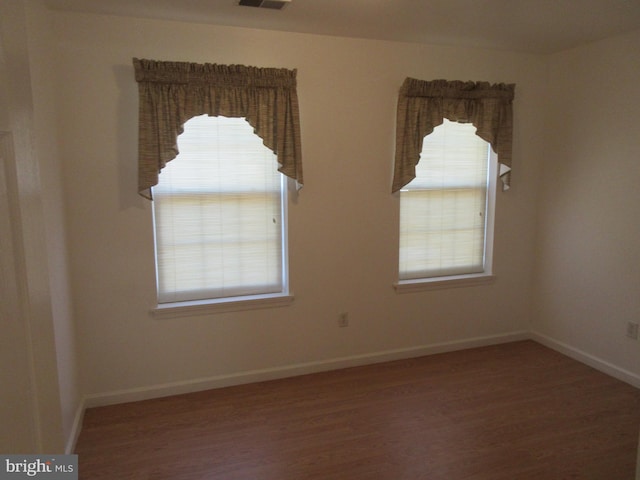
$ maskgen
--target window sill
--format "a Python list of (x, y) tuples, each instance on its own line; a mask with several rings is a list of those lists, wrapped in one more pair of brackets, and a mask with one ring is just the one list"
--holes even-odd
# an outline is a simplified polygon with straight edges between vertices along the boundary
[(495, 275), (487, 274), (477, 274), (475, 275), (460, 275), (445, 277), (440, 277), (429, 279), (401, 280), (393, 285), (397, 293), (410, 293), (424, 291), (441, 289), (467, 287), (490, 284), (494, 283), (496, 279)]
[(294, 301), (294, 296), (290, 294), (274, 294), (270, 295), (257, 295), (242, 297), (234, 297), (226, 299), (191, 301), (160, 304), (150, 310), (155, 318), (173, 318), (189, 316), (213, 314), (255, 309), (271, 308), (288, 306)]

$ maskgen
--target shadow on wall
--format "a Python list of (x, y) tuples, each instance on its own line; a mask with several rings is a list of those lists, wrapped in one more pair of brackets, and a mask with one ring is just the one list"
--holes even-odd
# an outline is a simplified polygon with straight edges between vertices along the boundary
[(145, 208), (144, 204), (146, 200), (137, 194), (137, 158), (138, 152), (137, 148), (138, 140), (138, 90), (133, 65), (116, 65), (113, 69), (115, 79), (119, 93), (117, 111), (118, 127), (117, 131), (118, 179), (119, 190), (118, 194), (120, 211), (132, 208)]

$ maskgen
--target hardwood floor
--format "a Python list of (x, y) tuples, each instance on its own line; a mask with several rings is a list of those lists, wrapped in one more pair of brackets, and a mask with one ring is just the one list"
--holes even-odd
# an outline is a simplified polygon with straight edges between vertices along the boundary
[(421, 479), (472, 480), (557, 480), (562, 479), (633, 480), (640, 419), (640, 391), (531, 341), (520, 342), (311, 375), (87, 410), (78, 445), (80, 479), (115, 479), (332, 480), (416, 480)]

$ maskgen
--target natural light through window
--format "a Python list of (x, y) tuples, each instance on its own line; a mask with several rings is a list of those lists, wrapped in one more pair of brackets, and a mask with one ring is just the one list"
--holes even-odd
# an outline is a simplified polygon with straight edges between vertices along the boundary
[(277, 159), (243, 118), (211, 117), (204, 115), (188, 120), (178, 140), (180, 154), (161, 171), (158, 185), (153, 188), (158, 297), (158, 303), (225, 298), (278, 293), (287, 294), (286, 267), (286, 238), (285, 181), (277, 169)]
[(446, 121), (424, 138), (422, 153), (416, 169), (416, 178), (400, 192), (400, 229), (399, 280), (429, 279), (474, 274), (489, 274), (491, 267), (490, 263), (493, 225), (493, 196), (495, 189), (495, 156), (491, 151), (489, 144), (476, 135), (474, 125)]

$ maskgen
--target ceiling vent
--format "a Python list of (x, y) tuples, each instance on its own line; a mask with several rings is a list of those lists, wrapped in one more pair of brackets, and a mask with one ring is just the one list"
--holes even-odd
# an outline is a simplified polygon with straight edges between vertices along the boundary
[(255, 7), (272, 9), (279, 10), (291, 2), (291, 0), (240, 0), (239, 3), (240, 6), (248, 6)]

